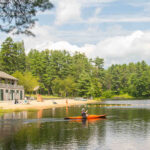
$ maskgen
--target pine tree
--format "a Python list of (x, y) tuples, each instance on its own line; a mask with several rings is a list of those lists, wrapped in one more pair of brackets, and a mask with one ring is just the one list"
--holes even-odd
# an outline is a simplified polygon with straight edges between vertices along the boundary
[(2, 43), (1, 48), (0, 56), (1, 60), (0, 58), (1, 70), (3, 70), (5, 72), (9, 74), (13, 74), (14, 72), (18, 70), (19, 71), (24, 72), (26, 67), (25, 64), (25, 51), (23, 42), (19, 42), (15, 43), (12, 39), (13, 38), (9, 37)]

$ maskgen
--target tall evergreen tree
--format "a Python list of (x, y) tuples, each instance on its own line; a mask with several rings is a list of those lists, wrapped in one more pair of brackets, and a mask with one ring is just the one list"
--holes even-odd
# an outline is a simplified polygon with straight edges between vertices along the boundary
[(80, 76), (81, 73), (84, 72), (90, 74), (92, 69), (92, 65), (88, 58), (84, 55), (86, 54), (84, 54), (77, 52), (73, 55), (72, 59), (73, 63), (72, 64), (72, 75), (74, 76), (75, 80), (78, 80)]
[(24, 43), (22, 40), (21, 42), (17, 42), (15, 43), (16, 45), (17, 50), (16, 48), (17, 52), (17, 63), (18, 61), (17, 69), (18, 71), (25, 72), (26, 68), (26, 56), (25, 52)]
[(82, 74), (81, 73), (77, 82), (77, 85), (78, 95), (82, 97), (87, 97), (91, 96), (91, 90), (90, 92), (91, 88), (90, 90), (91, 86), (91, 79), (88, 73), (87, 73), (83, 71)]
[(2, 43), (1, 47), (0, 58), (1, 69), (9, 74), (11, 74), (18, 70), (19, 71), (24, 72), (25, 70), (25, 51), (23, 42), (20, 42), (16, 43), (11, 39), (13, 38), (9, 37)]

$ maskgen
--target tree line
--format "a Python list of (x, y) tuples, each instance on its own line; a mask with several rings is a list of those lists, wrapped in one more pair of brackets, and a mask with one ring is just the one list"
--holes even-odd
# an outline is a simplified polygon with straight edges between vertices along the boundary
[(31, 93), (36, 86), (40, 86), (39, 91), (42, 94), (54, 95), (66, 97), (104, 97), (110, 97), (113, 95), (117, 95), (127, 93), (134, 97), (150, 97), (150, 67), (145, 61), (134, 63), (125, 64), (119, 65), (121, 64), (112, 65), (108, 68), (104, 70), (104, 59), (97, 57), (93, 59), (87, 57), (84, 53), (76, 52), (72, 54), (65, 50), (62, 51), (58, 50), (50, 50), (46, 49), (42, 51), (39, 51), (35, 49), (31, 49), (26, 55), (23, 41), (19, 42), (14, 42), (12, 38), (8, 37), (1, 45), (0, 54), (0, 70), (12, 75), (19, 79), (19, 84), (23, 85), (25, 89), (26, 93)]

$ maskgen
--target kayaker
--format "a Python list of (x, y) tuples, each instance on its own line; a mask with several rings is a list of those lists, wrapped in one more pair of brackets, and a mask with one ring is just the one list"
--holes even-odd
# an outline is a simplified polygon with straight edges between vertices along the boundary
[(85, 108), (82, 108), (81, 114), (84, 120), (85, 118), (86, 120), (88, 110), (85, 111)]

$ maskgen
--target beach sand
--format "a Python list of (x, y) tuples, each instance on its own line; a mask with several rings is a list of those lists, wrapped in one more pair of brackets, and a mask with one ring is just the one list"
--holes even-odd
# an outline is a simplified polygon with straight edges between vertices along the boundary
[(35, 100), (29, 101), (29, 104), (24, 104), (23, 101), (21, 101), (17, 104), (13, 104), (15, 103), (12, 101), (6, 101), (6, 102), (4, 101), (0, 102), (0, 109), (8, 109), (17, 110), (15, 109), (20, 110), (35, 109), (46, 109), (50, 108), (63, 107), (76, 105), (80, 105), (92, 103), (96, 103), (98, 101), (93, 100), (89, 100), (85, 101), (79, 100), (78, 101), (73, 99), (61, 99), (57, 100), (44, 100), (43, 102), (39, 102)]

